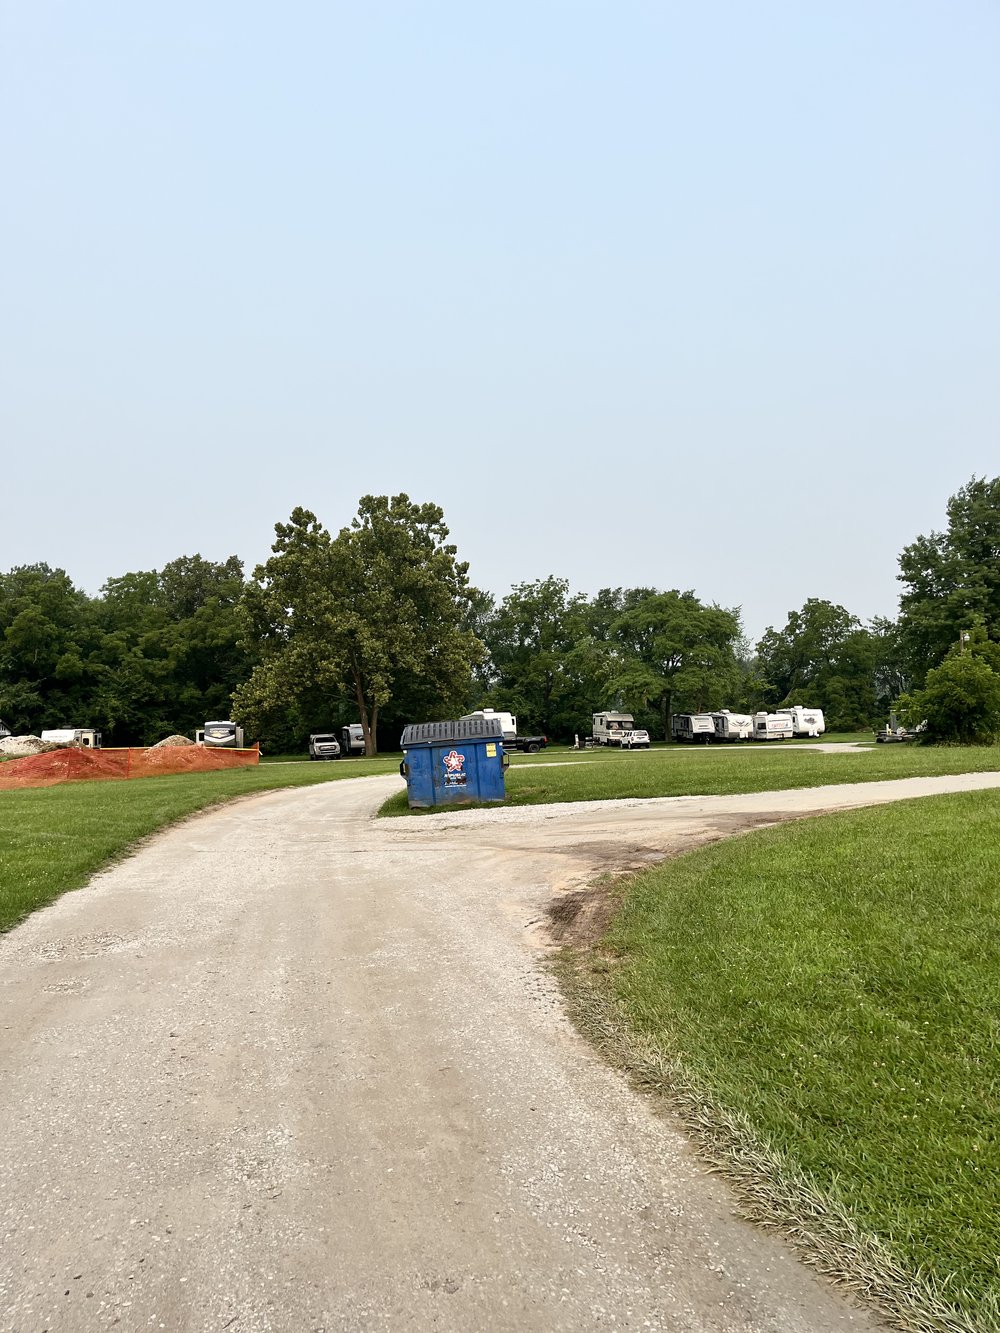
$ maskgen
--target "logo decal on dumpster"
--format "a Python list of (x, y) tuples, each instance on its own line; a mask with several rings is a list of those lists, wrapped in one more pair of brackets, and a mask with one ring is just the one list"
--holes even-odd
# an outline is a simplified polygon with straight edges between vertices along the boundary
[(466, 786), (465, 755), (454, 750), (443, 756), (443, 762), (445, 769), (445, 787)]

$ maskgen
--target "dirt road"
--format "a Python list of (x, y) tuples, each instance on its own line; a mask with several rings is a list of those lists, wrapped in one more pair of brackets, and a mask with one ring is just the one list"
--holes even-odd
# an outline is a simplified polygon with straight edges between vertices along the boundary
[(803, 1269), (780, 1242), (735, 1219), (726, 1187), (700, 1170), (681, 1136), (657, 1120), (569, 1028), (539, 951), (539, 929), (554, 890), (583, 882), (599, 866), (649, 858), (692, 836), (713, 836), (787, 813), (1000, 783), (1000, 774), (750, 796), (554, 807), (374, 822), (368, 817), (399, 779), (371, 778), (267, 795), (207, 814), (157, 838), (138, 855), (0, 938), (0, 1328), (25, 1333), (47, 1330), (525, 1330), (818, 1331), (874, 1328), (873, 1323)]

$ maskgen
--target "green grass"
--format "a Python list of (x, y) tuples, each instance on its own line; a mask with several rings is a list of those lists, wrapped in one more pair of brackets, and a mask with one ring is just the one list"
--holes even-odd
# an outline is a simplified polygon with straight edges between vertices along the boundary
[[(564, 751), (513, 759), (506, 780), (508, 806), (614, 798), (619, 799), (687, 795), (732, 794), (919, 776), (946, 775), (977, 771), (1000, 771), (1000, 746), (976, 747), (874, 746), (862, 752), (826, 753), (773, 744), (753, 747), (701, 747), (673, 746), (635, 752), (608, 750), (585, 752)], [(381, 815), (409, 814), (403, 791), (382, 805)]]
[(5, 930), (66, 890), (80, 887), (101, 867), (125, 854), (146, 836), (207, 806), (260, 791), (398, 771), (398, 757), (368, 760), (365, 764), (313, 763), (269, 768), (265, 766), (214, 773), (179, 775), (120, 782), (75, 782), (51, 787), (0, 792), (0, 930)]
[(704, 1101), (749, 1122), (753, 1151), (830, 1202), (830, 1216), (846, 1214), (919, 1280), (919, 1289), (958, 1308), (960, 1327), (996, 1331), (1000, 1323), (1000, 792), (984, 792), (932, 798), (772, 828), (689, 854), (634, 878), (604, 944), (613, 958), (605, 982), (630, 1027), (669, 1066), (679, 1067)]

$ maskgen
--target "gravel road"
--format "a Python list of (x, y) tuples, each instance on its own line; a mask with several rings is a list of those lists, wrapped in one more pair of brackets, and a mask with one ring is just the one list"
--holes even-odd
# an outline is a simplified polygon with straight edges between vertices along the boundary
[(544, 965), (542, 924), (553, 893), (584, 882), (599, 868), (653, 858), (670, 848), (792, 814), (940, 791), (1000, 785), (1000, 775), (974, 775), (751, 796), (598, 803), (372, 822), (371, 814), (399, 779), (368, 778), (264, 795), (193, 818), (0, 939), (0, 1326), (5, 1330), (405, 1330), (669, 1330), (673, 1333), (788, 1333), (875, 1329), (876, 1324), (799, 1264), (781, 1242), (736, 1219), (726, 1186), (700, 1169), (681, 1134), (656, 1118), (571, 1030)]

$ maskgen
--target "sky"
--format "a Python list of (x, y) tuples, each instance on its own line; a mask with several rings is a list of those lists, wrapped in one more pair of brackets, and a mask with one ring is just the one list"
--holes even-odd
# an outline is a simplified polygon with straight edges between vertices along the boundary
[(266, 559), (275, 526), (302, 504), (334, 532), (349, 522), (362, 495), (404, 493), (440, 504), (473, 583), (496, 594), (554, 573), (586, 594), (617, 585), (693, 589), (704, 601), (740, 607), (751, 639), (814, 596), (838, 602), (863, 619), (896, 613), (898, 553), (919, 534), (944, 528), (947, 498), (973, 477), (1000, 473), (1000, 7), (992, 0), (894, 0), (559, 3), (262, 3), (0, 2), (0, 255), (0, 570), (44, 560), (94, 595), (107, 578), (190, 555)]

